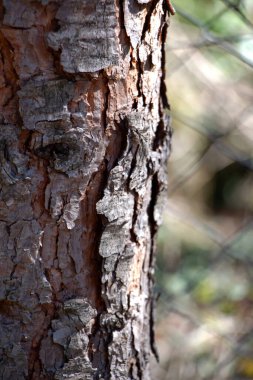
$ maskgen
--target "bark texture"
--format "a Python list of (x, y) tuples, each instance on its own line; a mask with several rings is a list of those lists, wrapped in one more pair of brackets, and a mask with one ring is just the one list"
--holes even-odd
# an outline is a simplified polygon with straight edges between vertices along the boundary
[(149, 352), (154, 349), (152, 302), (154, 236), (157, 228), (159, 213), (156, 207), (159, 195), (166, 181), (165, 165), (168, 154), (170, 135), (169, 124), (163, 113), (166, 100), (164, 89), (164, 47), (167, 25), (167, 12), (162, 0), (2, 0), (0, 4), (1, 27), (0, 32), (0, 236), (0, 378), (5, 380), (38, 379), (102, 379), (106, 380), (149, 379)]

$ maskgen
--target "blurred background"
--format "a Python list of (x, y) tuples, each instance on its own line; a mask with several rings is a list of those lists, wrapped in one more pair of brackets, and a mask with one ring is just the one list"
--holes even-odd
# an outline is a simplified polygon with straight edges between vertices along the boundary
[(253, 178), (253, 0), (173, 0), (177, 13), (171, 20), (167, 43), (167, 89), (171, 107), (173, 134), (173, 146), (168, 168), (169, 178), (168, 199), (164, 209), (164, 222), (158, 234), (158, 252), (156, 268), (156, 293), (157, 297), (156, 326), (156, 341), (161, 363), (153, 362), (153, 380), (234, 380), (253, 379)]

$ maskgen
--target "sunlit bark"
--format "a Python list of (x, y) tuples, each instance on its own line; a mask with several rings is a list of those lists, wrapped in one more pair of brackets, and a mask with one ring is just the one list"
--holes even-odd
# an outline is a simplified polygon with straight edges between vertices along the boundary
[(165, 181), (165, 167), (170, 137), (169, 126), (163, 112), (166, 100), (163, 81), (164, 47), (167, 24), (163, 1), (135, 0), (116, 1), (112, 0), (4, 0), (1, 5), (0, 105), (1, 109), (0, 128), (0, 241), (0, 378), (5, 380), (34, 379), (149, 379), (149, 357), (154, 348), (152, 305), (154, 238), (158, 221), (157, 200)]

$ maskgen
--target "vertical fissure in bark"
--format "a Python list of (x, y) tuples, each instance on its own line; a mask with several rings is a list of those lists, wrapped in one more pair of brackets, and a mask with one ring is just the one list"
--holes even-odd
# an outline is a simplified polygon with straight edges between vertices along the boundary
[[(151, 234), (152, 243), (151, 246), (150, 265), (153, 261), (153, 256), (154, 238), (156, 234), (158, 226), (157, 225), (157, 221), (155, 220), (154, 213), (157, 202), (157, 198), (159, 193), (160, 193), (160, 187), (157, 173), (155, 173), (152, 178), (151, 193), (151, 199), (148, 208), (148, 217)], [(148, 267), (153, 268), (151, 265)]]
[[(29, 354), (28, 363), (28, 376), (24, 376), (24, 378), (32, 379), (36, 378), (36, 373), (40, 372), (43, 373), (43, 364), (40, 358), (40, 354), (41, 344), (43, 339), (47, 334), (49, 326), (50, 328), (51, 321), (55, 316), (55, 309), (52, 304), (52, 308), (47, 310), (46, 307), (43, 311), (45, 314), (45, 316), (48, 320), (47, 324), (43, 327), (42, 331), (37, 335), (34, 338), (31, 344), (31, 349)], [(44, 379), (51, 380), (54, 378), (53, 373), (52, 373), (42, 377)]]
[(149, 3), (148, 4), (147, 9), (147, 13), (145, 19), (145, 20), (142, 31), (141, 40), (141, 41), (145, 41), (145, 37), (146, 33), (150, 30), (151, 24), (151, 17), (160, 0), (153, 0)]
[[(107, 182), (108, 175), (106, 162), (104, 161), (100, 166), (98, 171), (91, 178), (87, 186), (85, 195), (82, 204), (82, 220), (84, 227), (84, 231), (82, 237), (83, 241), (85, 241), (89, 244), (83, 252), (85, 256), (85, 260), (92, 276), (90, 279), (90, 288), (92, 293), (89, 298), (100, 314), (104, 309), (104, 303), (101, 294), (101, 281), (100, 281), (102, 270), (102, 259), (99, 253), (99, 249), (100, 239), (104, 228), (104, 224), (101, 215), (98, 214), (96, 210), (96, 204), (102, 196)], [(91, 237), (94, 236), (95, 240)]]
[(151, 349), (154, 356), (157, 362), (159, 362), (160, 361), (159, 354), (156, 343), (155, 328), (154, 329), (155, 323), (155, 316), (154, 318), (156, 303), (156, 299), (154, 293), (154, 291), (152, 291), (151, 301), (150, 312), (150, 333)]
[(17, 92), (20, 88), (19, 83), (19, 77), (14, 67), (13, 62), (14, 49), (10, 42), (7, 40), (0, 29), (0, 58), (3, 63), (2, 76), (2, 80), (4, 80), (4, 88), (5, 92), (1, 91), (2, 96), (0, 108), (1, 115), (0, 116), (0, 123), (7, 124), (13, 121), (20, 129), (22, 126), (22, 119), (19, 112), (18, 107), (18, 101)]
[(120, 119), (120, 120), (115, 122), (115, 130), (112, 130), (111, 133), (110, 141), (105, 155), (107, 159), (108, 164), (108, 174), (110, 174), (110, 171), (118, 165), (120, 161), (126, 153), (127, 152), (128, 144), (128, 136), (129, 130), (127, 121), (125, 117), (121, 118)]
[(154, 323), (154, 306), (155, 308), (154, 299), (153, 289), (154, 279), (154, 263), (155, 265), (154, 258), (155, 243), (154, 239), (157, 231), (158, 225), (157, 227), (157, 222), (154, 217), (155, 208), (160, 190), (160, 188), (157, 173), (155, 173), (152, 178), (151, 195), (151, 199), (148, 208), (149, 223), (151, 236), (151, 249), (149, 261), (149, 268), (151, 268), (148, 274), (150, 283), (149, 285), (151, 294), (150, 303), (150, 335), (151, 349), (158, 362), (159, 358), (155, 342)]
[[(134, 145), (129, 147), (132, 151), (133, 157), (131, 163), (129, 172), (128, 177), (126, 183), (127, 191), (132, 194), (133, 194), (134, 200), (134, 204), (132, 220), (132, 224), (130, 230), (130, 234), (132, 242), (138, 245), (138, 238), (135, 232), (135, 226), (137, 221), (138, 213), (138, 205), (139, 197), (138, 193), (135, 189), (131, 189), (131, 177), (134, 172), (135, 169), (136, 171), (137, 163), (137, 158), (138, 152), (140, 148), (140, 142)], [(129, 128), (128, 132), (130, 136), (134, 132), (128, 127)]]
[(104, 94), (104, 107), (102, 113), (102, 122), (104, 126), (104, 130), (106, 133), (107, 123), (107, 116), (109, 104), (110, 94), (109, 81), (110, 80), (106, 77), (104, 81), (104, 89), (105, 87)]
[[(124, 11), (124, 1), (118, 0), (116, 0), (116, 5), (119, 11), (119, 18), (118, 16), (119, 26), (121, 31), (124, 30), (126, 36), (125, 28)], [(130, 45), (130, 41), (129, 39), (129, 43)], [(128, 37), (127, 37), (128, 39), (130, 38)]]
[[(169, 21), (168, 21), (163, 24), (162, 29), (161, 37), (162, 41), (162, 45), (161, 48), (162, 52), (161, 63), (162, 69), (161, 73), (162, 73), (160, 94), (162, 101), (164, 110), (165, 109), (171, 110), (170, 109), (170, 105), (168, 101), (166, 83), (165, 84), (166, 70), (166, 43), (167, 33), (169, 25)], [(164, 10), (166, 13), (166, 5), (164, 5)]]
[(146, 96), (144, 95), (142, 87), (143, 83), (143, 76), (144, 72), (143, 63), (142, 64), (140, 57), (139, 50), (137, 47), (137, 63), (138, 77), (137, 82), (138, 96), (142, 98), (143, 102), (143, 105), (145, 108), (146, 104)]
[[(107, 182), (108, 175), (107, 164), (105, 159), (99, 168), (98, 172), (93, 175), (86, 189), (86, 194), (82, 206), (83, 222), (87, 232), (83, 234), (83, 239), (90, 242), (90, 244), (83, 253), (86, 257), (86, 262), (93, 276), (89, 282), (89, 285), (92, 290), (92, 294), (88, 297), (92, 302), (96, 308), (97, 312), (91, 332), (88, 336), (89, 340), (87, 349), (89, 359), (95, 368), (97, 363), (99, 361), (101, 368), (107, 367), (108, 355), (106, 351), (106, 337), (104, 331), (102, 331), (100, 323), (100, 317), (106, 308), (102, 295), (101, 280), (103, 260), (99, 253), (99, 247), (100, 241), (104, 228), (104, 224), (102, 216), (97, 213), (96, 208), (96, 204), (102, 196)], [(101, 344), (104, 345), (105, 349), (103, 353), (101, 352), (98, 361), (93, 353), (100, 351)], [(94, 233), (95, 241), (89, 236), (90, 233)], [(90, 192), (95, 199), (90, 200)], [(96, 194), (94, 194), (94, 186), (96, 189)], [(92, 210), (89, 208), (92, 203)], [(88, 214), (90, 217), (87, 218)]]

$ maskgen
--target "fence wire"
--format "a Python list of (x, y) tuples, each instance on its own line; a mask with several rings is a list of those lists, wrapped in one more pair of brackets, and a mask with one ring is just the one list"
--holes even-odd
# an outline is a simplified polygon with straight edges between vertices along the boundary
[(172, 126), (174, 130), (173, 150), (169, 165), (169, 188), (164, 223), (160, 230), (158, 238), (157, 279), (156, 291), (158, 296), (156, 332), (160, 363), (153, 365), (153, 378), (165, 380), (238, 380), (253, 379), (253, 161), (253, 0), (238, 0), (175, 0), (176, 15), (171, 21), (167, 52), (167, 87), (171, 106)]

